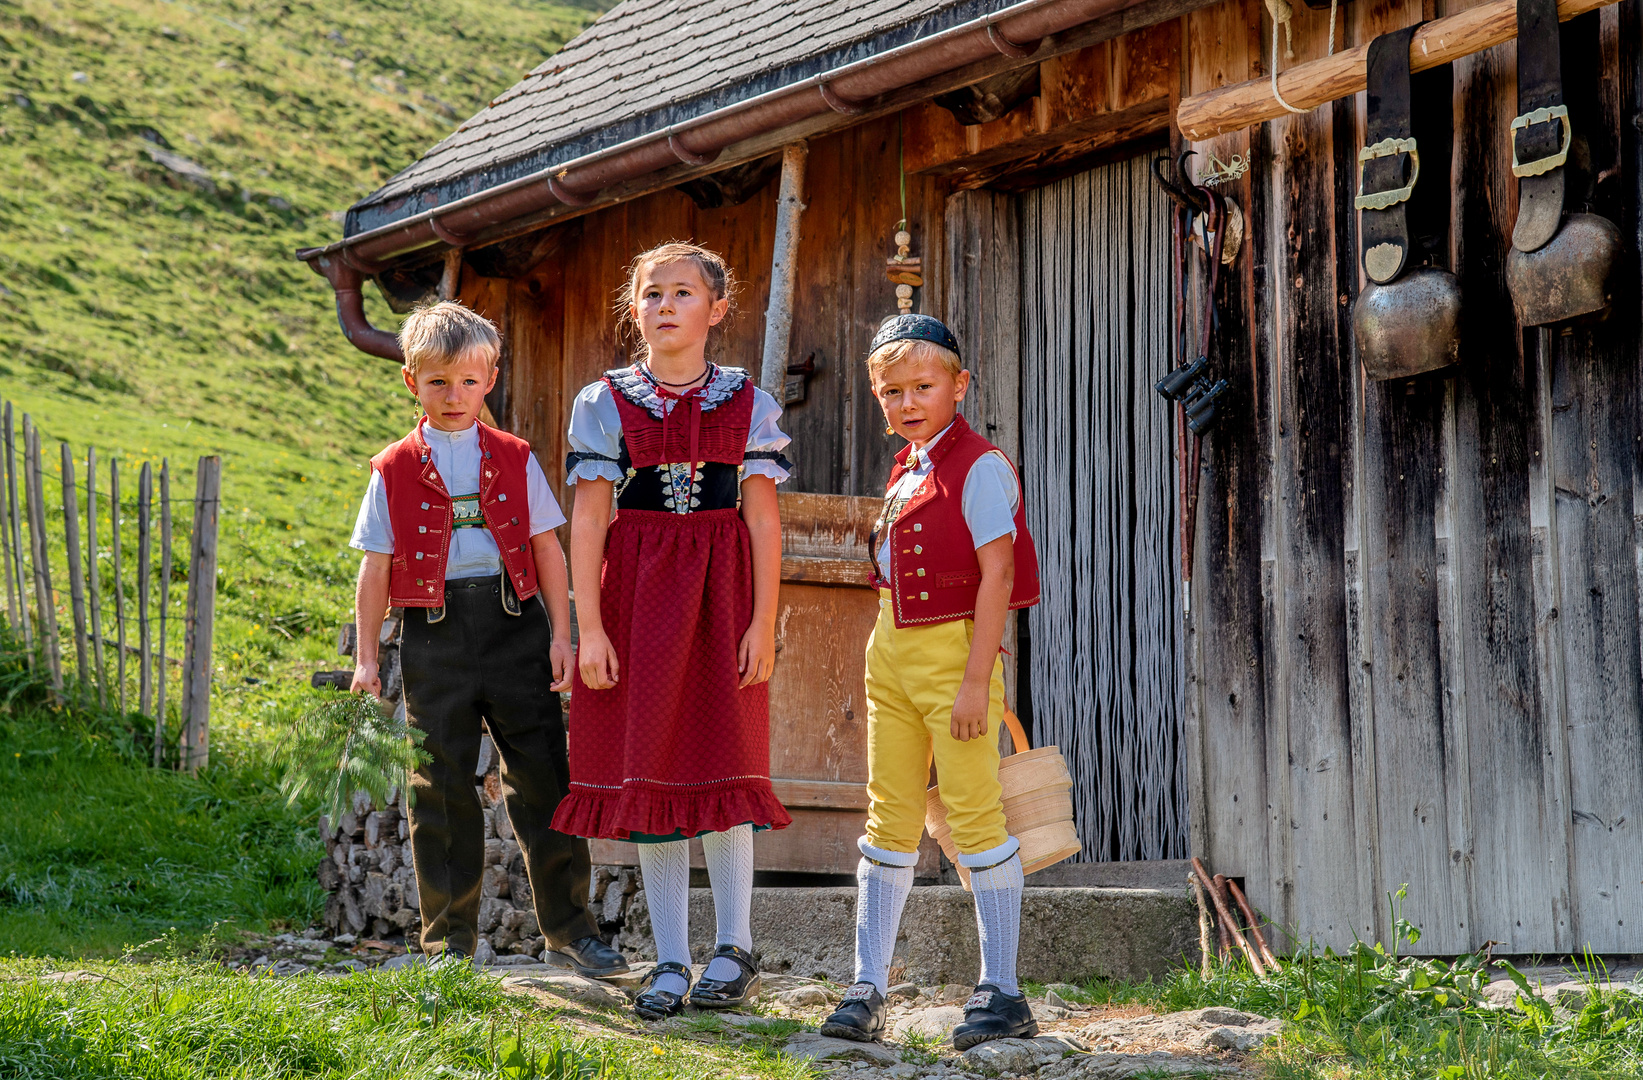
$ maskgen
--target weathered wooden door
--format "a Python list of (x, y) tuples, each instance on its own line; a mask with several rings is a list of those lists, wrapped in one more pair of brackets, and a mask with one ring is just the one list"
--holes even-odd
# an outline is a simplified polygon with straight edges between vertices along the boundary
[(1078, 861), (1183, 859), (1188, 843), (1181, 709), (1180, 587), (1174, 525), (1177, 487), (1172, 411), (1152, 385), (1169, 368), (1172, 309), (1168, 207), (1142, 157), (1090, 170), (1014, 198), (1019, 234), (1019, 439), (1027, 512), (1043, 568), (1042, 601), (1027, 617), (1026, 694), (1037, 742), (1060, 744), (1075, 778), (1075, 810), (1084, 849)]

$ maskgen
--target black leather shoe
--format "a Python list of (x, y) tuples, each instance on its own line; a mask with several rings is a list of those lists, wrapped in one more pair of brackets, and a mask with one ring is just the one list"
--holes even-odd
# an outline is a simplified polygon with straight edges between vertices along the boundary
[(557, 966), (574, 968), (581, 975), (594, 978), (603, 978), (623, 974), (630, 970), (628, 963), (623, 955), (598, 937), (590, 935), (576, 940), (556, 950), (549, 950), (544, 955), (544, 962)]
[(822, 1024), (819, 1030), (821, 1035), (863, 1042), (881, 1041), (886, 1028), (886, 1000), (872, 983), (859, 982), (852, 985), (844, 995), (839, 1006)]
[(451, 947), (447, 947), (438, 952), (428, 955), (427, 964), (430, 968), (453, 962), (464, 962), (471, 959), (467, 953), (459, 949)]
[(688, 988), (691, 976), (690, 968), (675, 962), (664, 962), (658, 964), (646, 975), (634, 1000), (633, 1009), (638, 1016), (647, 1021), (661, 1020), (676, 1015), (683, 1009), (685, 995), (655, 989), (654, 984), (659, 975), (670, 973), (683, 976)]
[(690, 1005), (705, 1009), (727, 1009), (744, 1005), (758, 994), (760, 986), (760, 977), (751, 955), (738, 947), (730, 944), (721, 944), (715, 950), (714, 957), (728, 957), (735, 961), (742, 970), (738, 976), (730, 980), (711, 979), (704, 976), (690, 992), (688, 999)]
[(1003, 993), (993, 984), (980, 984), (964, 1005), (965, 1019), (953, 1031), (953, 1045), (960, 1051), (987, 1041), (1011, 1038), (1032, 1038), (1038, 1035), (1039, 1028), (1024, 995), (1012, 997)]

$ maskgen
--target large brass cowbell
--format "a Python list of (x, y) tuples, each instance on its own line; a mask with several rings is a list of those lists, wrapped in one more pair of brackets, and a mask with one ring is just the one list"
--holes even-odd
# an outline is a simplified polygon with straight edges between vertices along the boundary
[[(1453, 97), (1450, 69), (1444, 66), (1411, 79), (1408, 43), (1419, 24), (1378, 37), (1369, 46), (1367, 68), (1369, 144), (1359, 152), (1360, 182), (1355, 208), (1360, 211), (1360, 249), (1368, 282), (1353, 307), (1353, 324), (1358, 356), (1368, 378), (1378, 380), (1404, 378), (1446, 368), (1459, 360), (1461, 292), (1457, 276), (1437, 264), (1447, 249), (1449, 165), (1452, 134), (1447, 102)], [(1423, 112), (1411, 115), (1412, 84), (1418, 80)]]
[(1622, 245), (1619, 229), (1605, 217), (1585, 212), (1566, 213), (1568, 172), (1566, 165), (1575, 136), (1568, 105), (1564, 101), (1561, 67), (1562, 30), (1557, 17), (1556, 0), (1518, 0), (1518, 115), (1511, 124), (1512, 171), (1519, 181), (1519, 211), (1507, 260), (1506, 277), (1517, 320), (1522, 326), (1539, 326), (1583, 316), (1603, 317), (1610, 310)]

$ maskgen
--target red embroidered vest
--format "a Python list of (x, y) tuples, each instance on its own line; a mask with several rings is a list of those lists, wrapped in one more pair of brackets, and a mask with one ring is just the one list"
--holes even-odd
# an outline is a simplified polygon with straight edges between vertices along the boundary
[[(875, 584), (892, 592), (897, 627), (902, 628), (974, 617), (982, 571), (962, 509), (963, 488), (971, 468), (983, 455), (997, 449), (958, 416), (930, 453), (934, 466), (891, 525), (889, 580), (877, 579)], [(1024, 519), (1024, 491), (1014, 514), (1014, 574), (1009, 609), (1035, 606), (1040, 600), (1037, 555)], [(902, 449), (885, 490), (889, 491), (904, 475), (910, 448)]]
[[(409, 435), (372, 458), (372, 467), (382, 476), (394, 539), (389, 586), (389, 601), (392, 606), (431, 608), (444, 606), (443, 588), (453, 526), (452, 499), (436, 469), (421, 429), (425, 419)], [(482, 517), (498, 547), (503, 566), (519, 599), (530, 599), (538, 590), (536, 571), (530, 551), (527, 464), (529, 445), (523, 440), (476, 422), (481, 458), (479, 500)]]

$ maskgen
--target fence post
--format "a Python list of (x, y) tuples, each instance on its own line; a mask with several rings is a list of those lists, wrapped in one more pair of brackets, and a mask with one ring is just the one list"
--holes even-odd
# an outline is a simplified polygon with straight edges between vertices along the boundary
[(38, 625), (50, 671), (55, 700), (61, 702), (63, 683), (55, 606), (50, 579), (49, 557), (45, 528), (45, 514), (39, 433), (26, 413), (23, 420), (25, 447), (25, 475), (31, 539), (31, 552), (38, 609)]
[(221, 470), (221, 458), (215, 455), (201, 458), (197, 467), (195, 511), (189, 577), (185, 682), (187, 767), (192, 772), (209, 762), (209, 718), (217, 547)]
[(84, 572), (81, 555), (78, 505), (72, 449), (66, 441), (60, 444), (61, 477), (66, 551), (71, 597), (71, 608), (75, 635), (77, 684), (76, 701), (82, 704), (86, 702), (89, 683), (88, 662), (87, 619)]
[(159, 591), (159, 628), (156, 664), (156, 687), (157, 693), (154, 736), (154, 764), (156, 768), (162, 764), (166, 717), (168, 599), (172, 568), (172, 529), (169, 468), (168, 459), (162, 458), (159, 480), (161, 551), (161, 565)]
[(151, 463), (145, 461), (140, 472), (138, 503), (138, 568), (139, 694), (139, 711), (146, 716), (151, 715), (152, 697), (152, 659), (149, 614), (149, 601), (152, 550), (151, 533), (152, 472)]
[(116, 643), (115, 667), (116, 673), (116, 692), (112, 697), (122, 715), (127, 712), (127, 688), (125, 672), (126, 652), (125, 610), (122, 582), (121, 508), (118, 458), (110, 461), (110, 476), (112, 585), (115, 605)]
[[(4, 554), (8, 625), (14, 629), (18, 628), (18, 600), (21, 584), (15, 580), (15, 562), (13, 553), (10, 508), (3, 490), (0, 490), (0, 510), (4, 510), (3, 521), (0, 525), (0, 546), (3, 546)], [(0, 485), (3, 485), (6, 468), (0, 468)], [(6, 403), (5, 408), (9, 426), (10, 403)]]
[(107, 675), (103, 651), (101, 611), (100, 570), (98, 564), (96, 478), (96, 458), (94, 448), (87, 448), (87, 494), (86, 509), (88, 584), (92, 654), (99, 710), (107, 708), (106, 679)]
[(10, 554), (14, 562), (18, 594), (17, 623), (21, 628), (29, 669), (33, 670), (34, 658), (28, 599), (28, 587), (24, 573), (23, 550), (21, 544), (21, 522), (22, 510), (18, 495), (17, 473), (12, 403), (6, 402), (3, 409), (6, 498), (6, 527), (10, 534)]

